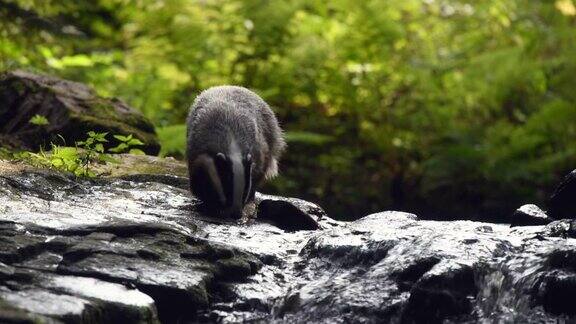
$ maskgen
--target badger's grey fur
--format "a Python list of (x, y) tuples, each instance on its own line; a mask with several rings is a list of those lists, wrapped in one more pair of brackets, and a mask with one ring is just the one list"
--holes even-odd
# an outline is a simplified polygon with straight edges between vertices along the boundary
[(195, 100), (190, 110), (187, 120), (187, 155), (190, 180), (190, 188), (193, 194), (203, 201), (204, 205), (211, 211), (222, 216), (240, 218), (245, 204), (254, 198), (255, 188), (265, 180), (277, 176), (279, 159), (286, 146), (281, 129), (273, 112), (265, 102), (255, 93), (245, 88), (236, 86), (217, 86), (204, 91)]

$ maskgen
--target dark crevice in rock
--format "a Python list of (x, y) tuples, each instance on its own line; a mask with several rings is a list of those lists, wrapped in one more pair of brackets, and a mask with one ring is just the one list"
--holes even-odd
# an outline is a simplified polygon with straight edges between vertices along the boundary
[(232, 259), (221, 259), (216, 262), (217, 269), (216, 276), (218, 278), (225, 281), (240, 281), (245, 278), (253, 274), (257, 271), (258, 267), (253, 261), (252, 264), (248, 261), (237, 258)]
[(286, 231), (311, 230), (315, 230), (319, 228), (317, 221), (309, 215), (304, 213), (289, 203), (281, 201), (270, 201), (262, 201), (258, 206), (258, 214), (257, 218), (260, 220), (268, 221), (280, 228)]
[(259, 193), (256, 195), (257, 213), (258, 220), (268, 222), (288, 232), (303, 230), (316, 230), (320, 228), (318, 220), (327, 215), (325, 211), (317, 205), (298, 199), (273, 196), (269, 195), (264, 195)]
[(71, 236), (76, 235), (85, 236), (95, 232), (100, 232), (113, 234), (119, 237), (129, 237), (141, 234), (146, 235), (154, 235), (163, 232), (177, 233), (174, 229), (169, 226), (157, 223), (142, 223), (130, 222), (114, 221), (116, 222), (105, 223), (98, 225), (91, 225), (66, 229), (56, 230), (52, 230), (56, 234)]
[(427, 272), (433, 267), (441, 261), (439, 257), (430, 257), (418, 260), (414, 264), (410, 265), (401, 271), (396, 274), (398, 284), (401, 290), (410, 290), (415, 283)]
[(198, 311), (208, 306), (208, 297), (206, 291), (198, 288), (192, 288), (189, 290), (184, 290), (170, 287), (153, 285), (136, 284), (137, 289), (150, 296), (154, 301), (158, 311), (159, 318), (162, 323), (180, 323), (193, 322), (196, 318)]
[(576, 272), (576, 250), (564, 249), (556, 249), (548, 255), (547, 259), (548, 266), (554, 269), (566, 269), (571, 271)]
[(410, 292), (410, 296), (407, 303), (402, 311), (401, 323), (441, 323), (447, 318), (455, 318), (466, 315), (471, 313), (472, 308), (471, 299), (476, 296), (478, 290), (475, 284), (475, 279), (473, 269), (467, 266), (451, 267), (439, 274), (428, 275), (418, 280)]
[(315, 237), (310, 239), (305, 247), (301, 250), (301, 255), (305, 255), (309, 258), (326, 258), (333, 261), (326, 266), (332, 264), (347, 268), (359, 265), (368, 266), (375, 264), (386, 258), (388, 252), (395, 244), (395, 242), (382, 241), (372, 244), (368, 247), (345, 244), (346, 240), (337, 243), (343, 243), (334, 245), (324, 244), (322, 241), (322, 237)]
[(556, 270), (557, 271), (552, 271), (543, 276), (538, 287), (536, 303), (543, 305), (545, 310), (553, 314), (557, 314), (576, 315), (576, 309), (574, 306), (574, 295), (576, 292), (576, 276), (572, 271), (572, 273)]

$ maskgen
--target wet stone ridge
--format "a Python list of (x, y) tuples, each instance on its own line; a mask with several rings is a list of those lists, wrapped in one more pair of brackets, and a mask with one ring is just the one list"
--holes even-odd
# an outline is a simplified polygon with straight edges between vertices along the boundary
[[(41, 173), (16, 176), (0, 176), (0, 273), (0, 297), (6, 305), (19, 310), (17, 315), (0, 311), (0, 323), (15, 316), (20, 319), (54, 319), (65, 322), (170, 322), (195, 317), (197, 310), (206, 308), (209, 302), (209, 293), (215, 282), (240, 280), (257, 272), (262, 263), (253, 255), (230, 246), (208, 241), (199, 233), (196, 225), (159, 221), (164, 207), (160, 202), (161, 191), (156, 197), (143, 192), (139, 200), (127, 191), (128, 183), (116, 183), (118, 190), (113, 191), (101, 184), (76, 182), (54, 174)], [(138, 204), (155, 206), (151, 209), (138, 211)], [(180, 211), (184, 214), (189, 206), (182, 204)]]
[(576, 226), (575, 220), (555, 221), (547, 225), (518, 227), (465, 221), (443, 222), (418, 220), (415, 215), (398, 212), (386, 212), (370, 215), (351, 223), (337, 222), (327, 217), (317, 205), (295, 199), (258, 195), (258, 219), (235, 223), (207, 218), (196, 211), (198, 203), (181, 185), (186, 180), (173, 176), (133, 176), (114, 179), (82, 180), (49, 171), (8, 168), (8, 163), (0, 161), (0, 322), (27, 323), (181, 323), (191, 322), (372, 323), (512, 322), (576, 321), (576, 312), (572, 303), (576, 288)]

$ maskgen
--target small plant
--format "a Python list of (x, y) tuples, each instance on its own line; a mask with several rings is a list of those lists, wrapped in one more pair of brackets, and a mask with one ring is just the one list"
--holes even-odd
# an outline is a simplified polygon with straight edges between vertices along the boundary
[(49, 123), (48, 119), (44, 116), (37, 114), (36, 113), (29, 121), (29, 123), (35, 125), (40, 126), (44, 126), (49, 125)]
[(133, 147), (136, 146), (141, 146), (145, 144), (138, 139), (134, 138), (132, 134), (127, 136), (117, 135), (112, 136), (121, 142), (120, 144), (113, 148), (109, 149), (109, 152), (116, 153), (127, 153), (139, 155), (144, 155), (145, 153), (140, 149)]
[(113, 158), (109, 155), (104, 152), (104, 143), (109, 142), (106, 138), (107, 132), (101, 133), (97, 133), (93, 131), (87, 132), (88, 138), (84, 141), (76, 142), (76, 146), (82, 148), (86, 154), (85, 159), (85, 163), (98, 162), (106, 162), (119, 163), (119, 161)]
[(28, 153), (32, 160), (33, 164), (38, 164), (47, 167), (53, 168), (64, 171), (71, 172), (80, 177), (96, 177), (95, 172), (90, 168), (91, 164), (101, 162), (108, 162), (117, 163), (118, 161), (114, 159), (104, 152), (104, 143), (107, 142), (106, 135), (109, 133), (100, 133), (89, 131), (86, 140), (77, 142), (75, 147), (59, 146), (51, 143), (51, 152), (45, 152), (42, 150), (38, 153)]
[[(51, 143), (51, 150), (47, 152), (41, 149), (39, 153), (23, 151), (12, 152), (6, 149), (0, 148), (0, 158), (8, 158), (12, 160), (22, 161), (35, 166), (52, 168), (63, 171), (71, 172), (80, 177), (95, 177), (96, 173), (91, 168), (91, 164), (107, 162), (118, 163), (120, 162), (105, 151), (104, 143), (109, 142), (106, 138), (107, 132), (100, 133), (91, 131), (87, 133), (87, 138), (83, 141), (76, 142), (74, 147), (62, 146)], [(131, 135), (126, 136), (118, 135), (113, 136), (120, 141), (119, 145), (108, 150), (108, 152), (117, 153), (144, 154), (143, 151), (133, 147), (145, 144)]]
[(86, 140), (82, 141), (76, 142), (76, 146), (82, 148), (87, 153), (86, 158), (87, 161), (90, 161), (96, 157), (99, 161), (104, 154), (104, 143), (109, 142), (106, 138), (107, 132), (101, 133), (97, 133), (93, 131), (89, 131), (87, 134), (88, 136)]

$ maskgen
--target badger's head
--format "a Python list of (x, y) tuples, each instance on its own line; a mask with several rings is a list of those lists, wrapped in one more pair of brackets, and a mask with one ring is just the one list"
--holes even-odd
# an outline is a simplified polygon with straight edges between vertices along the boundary
[(208, 153), (202, 154), (190, 161), (189, 171), (190, 175), (190, 185), (192, 193), (203, 202), (203, 206), (208, 212), (221, 217), (230, 217), (236, 219), (241, 218), (244, 205), (254, 197), (254, 191), (252, 177), (253, 162), (250, 154), (242, 154), (237, 148), (233, 147), (228, 152)]

